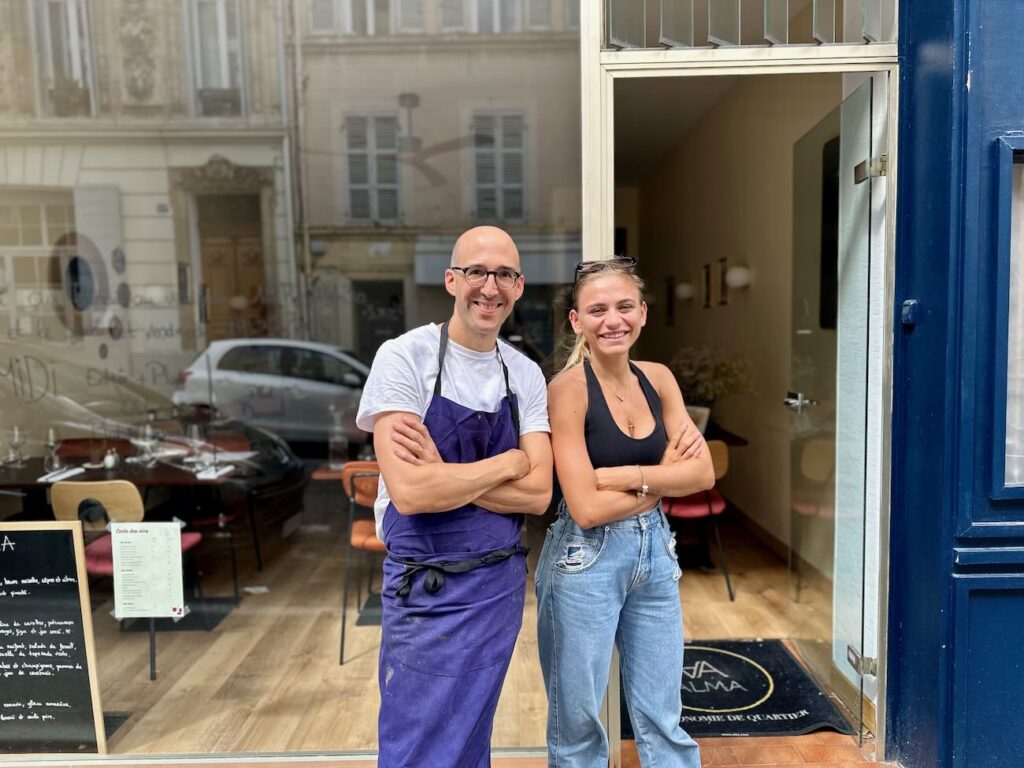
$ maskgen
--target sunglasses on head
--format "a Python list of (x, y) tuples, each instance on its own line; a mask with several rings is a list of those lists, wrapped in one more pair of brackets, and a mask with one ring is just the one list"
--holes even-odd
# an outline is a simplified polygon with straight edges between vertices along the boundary
[(637, 263), (636, 259), (630, 256), (617, 256), (609, 259), (585, 261), (581, 261), (576, 265), (575, 270), (574, 281), (578, 281), (582, 276), (608, 269), (616, 269), (630, 271), (636, 268)]

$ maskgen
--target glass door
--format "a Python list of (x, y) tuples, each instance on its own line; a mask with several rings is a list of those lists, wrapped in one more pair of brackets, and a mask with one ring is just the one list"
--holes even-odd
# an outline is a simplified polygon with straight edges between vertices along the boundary
[(876, 407), (871, 396), (878, 365), (878, 326), (874, 313), (884, 238), (880, 237), (884, 207), (884, 159), (877, 101), (878, 76), (867, 77), (844, 100), (841, 106), (798, 141), (794, 148), (794, 253), (792, 287), (791, 385), (783, 403), (791, 412), (790, 562), (794, 600), (819, 608), (808, 612), (795, 643), (812, 669), (843, 700), (858, 723), (864, 724), (864, 677), (873, 673), (877, 590), (865, 586), (877, 580), (876, 542), (878, 500), (868, 481), (877, 468)]

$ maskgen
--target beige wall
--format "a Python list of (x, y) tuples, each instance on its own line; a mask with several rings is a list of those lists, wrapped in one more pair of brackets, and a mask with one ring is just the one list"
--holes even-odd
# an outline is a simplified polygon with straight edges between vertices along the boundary
[[(790, 380), (790, 314), (793, 231), (793, 144), (838, 104), (841, 98), (841, 77), (828, 74), (743, 78), (657, 166), (658, 170), (640, 187), (641, 270), (651, 286), (663, 286), (665, 274), (693, 283), (697, 289), (695, 300), (675, 303), (675, 325), (667, 328), (663, 303), (652, 306), (641, 355), (667, 362), (678, 347), (685, 345), (710, 345), (749, 358), (756, 368), (756, 394), (729, 398), (716, 406), (715, 417), (723, 426), (747, 438), (750, 445), (732, 450), (729, 474), (719, 484), (725, 494), (764, 529), (784, 543), (789, 540), (789, 412), (780, 405)], [(725, 258), (733, 265), (747, 265), (754, 276), (750, 288), (731, 292), (729, 305), (703, 309), (700, 300), (701, 265)]]

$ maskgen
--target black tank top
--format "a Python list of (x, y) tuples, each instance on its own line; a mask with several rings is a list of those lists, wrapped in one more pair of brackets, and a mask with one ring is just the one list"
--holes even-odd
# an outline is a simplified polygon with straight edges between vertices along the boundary
[(630, 361), (630, 369), (637, 377), (655, 421), (654, 430), (644, 438), (633, 438), (623, 432), (613, 419), (599, 382), (588, 361), (584, 360), (583, 364), (587, 383), (588, 403), (584, 427), (586, 444), (593, 468), (635, 465), (649, 466), (659, 464), (667, 444), (667, 435), (664, 425), (660, 397), (642, 371)]

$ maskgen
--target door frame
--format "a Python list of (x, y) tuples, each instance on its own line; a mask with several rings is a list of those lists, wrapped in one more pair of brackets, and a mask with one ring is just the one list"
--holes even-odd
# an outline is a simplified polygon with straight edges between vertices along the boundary
[[(605, 3), (598, 0), (584, 0), (581, 4), (580, 26), (581, 76), (582, 253), (611, 255), (614, 248), (614, 85), (617, 78), (836, 73), (883, 73), (887, 75), (887, 166), (884, 244), (884, 291), (882, 296), (881, 345), (883, 352), (880, 413), (883, 433), (879, 436), (879, 476), (864, 478), (879, 488), (879, 539), (877, 628), (878, 632), (878, 688), (875, 721), (876, 745), (882, 760), (886, 739), (886, 670), (888, 619), (889, 545), (894, 334), (895, 264), (899, 82), (898, 44), (756, 47), (602, 50), (603, 35), (606, 28)], [(610, 766), (621, 765), (619, 694), (616, 656), (603, 711), (610, 742)]]

